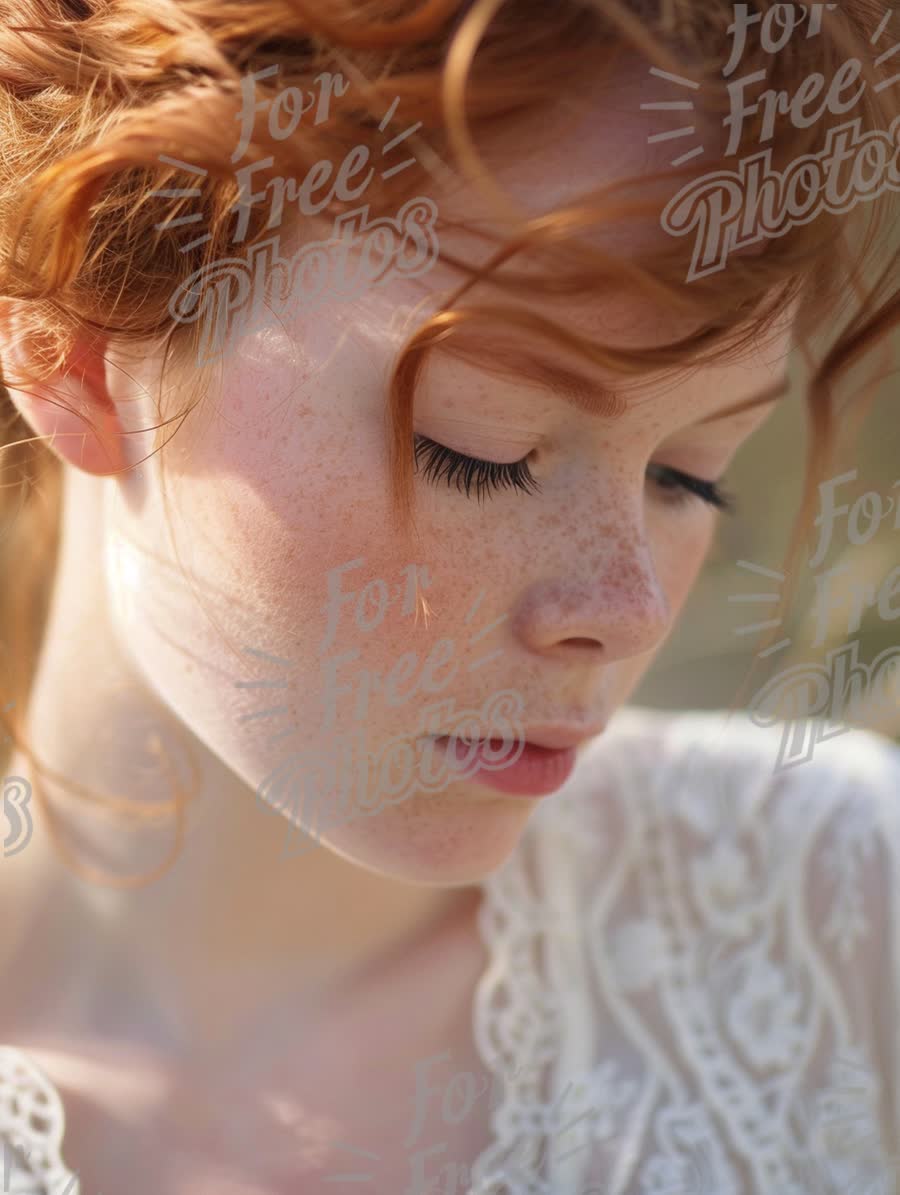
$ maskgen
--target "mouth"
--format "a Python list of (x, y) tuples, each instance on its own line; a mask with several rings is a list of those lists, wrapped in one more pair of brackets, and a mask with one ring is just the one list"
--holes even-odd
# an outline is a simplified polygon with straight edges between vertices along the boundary
[(526, 736), (517, 738), (511, 743), (508, 736), (471, 739), (447, 735), (429, 735), (461, 769), (461, 774), (472, 781), (508, 795), (535, 797), (549, 795), (564, 785), (575, 769), (577, 749), (599, 733), (589, 734), (585, 728), (578, 732), (556, 728), (531, 729)]
[(548, 726), (533, 727), (525, 732), (525, 741), (531, 745), (551, 750), (559, 750), (576, 749), (602, 734), (606, 728), (605, 722), (591, 726), (573, 727)]
[[(544, 726), (531, 728), (513, 742), (522, 742), (528, 747), (551, 752), (558, 752), (578, 749), (604, 732), (606, 728), (606, 723), (578, 729)], [(483, 744), (497, 750), (510, 741), (508, 737), (488, 737), (472, 739), (455, 736), (458, 742), (468, 745)], [(431, 737), (445, 741), (450, 739), (450, 735), (435, 735)]]

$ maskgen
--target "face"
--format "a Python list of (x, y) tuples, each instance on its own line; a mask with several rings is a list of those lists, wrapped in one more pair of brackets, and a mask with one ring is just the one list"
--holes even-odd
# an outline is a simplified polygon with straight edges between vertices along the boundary
[[(508, 794), (457, 773), (433, 737), (457, 731), (462, 738), (506, 737), (512, 745), (547, 723), (596, 734), (630, 695), (674, 626), (711, 544), (720, 514), (684, 489), (668, 470), (719, 481), (740, 446), (773, 411), (771, 403), (734, 416), (721, 414), (780, 379), (790, 336), (787, 323), (751, 357), (641, 387), (618, 418), (604, 418), (539, 385), (515, 381), (437, 353), (416, 395), (415, 432), (448, 449), (508, 467), (524, 460), (536, 486), (464, 491), (421, 458), (415, 482), (416, 534), (405, 541), (392, 523), (385, 416), (389, 372), (404, 339), (462, 276), (438, 265), (419, 279), (393, 279), (352, 300), (324, 300), (233, 341), (221, 382), (163, 450), (175, 541), (170, 539), (160, 494), (159, 456), (144, 463), (140, 476), (115, 480), (109, 527), (108, 581), (116, 632), (152, 689), (206, 746), (272, 808), (313, 825), (310, 776), (321, 790), (317, 805), (339, 823), (321, 830), (321, 845), (365, 867), (416, 883), (469, 883), (503, 863), (542, 798)], [(536, 212), (613, 177), (662, 167), (665, 155), (648, 154), (640, 102), (650, 94), (646, 78), (628, 77), (598, 90), (585, 117), (562, 106), (552, 120), (507, 125), (502, 136), (478, 144), (503, 186)], [(670, 313), (613, 290), (575, 303), (524, 296), (518, 303), (582, 334), (631, 348), (659, 344), (686, 330)], [(135, 391), (135, 381), (152, 391), (160, 362), (146, 359), (140, 371), (111, 372), (119, 405), (135, 399), (145, 427), (157, 421), (148, 397)], [(432, 193), (442, 215), (492, 218), (484, 201), (468, 187)], [(381, 807), (369, 816), (337, 815), (339, 776), (353, 808)], [(568, 362), (610, 388), (621, 380), (573, 357)], [(478, 286), (465, 302), (514, 301)], [(548, 341), (545, 356), (567, 361)], [(415, 778), (439, 777), (428, 791)]]

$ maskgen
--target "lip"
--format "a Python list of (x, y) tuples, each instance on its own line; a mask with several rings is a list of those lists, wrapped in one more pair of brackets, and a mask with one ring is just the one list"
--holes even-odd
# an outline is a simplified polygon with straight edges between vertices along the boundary
[[(555, 724), (542, 724), (531, 727), (525, 732), (522, 741), (528, 744), (550, 750), (567, 750), (575, 748), (600, 735), (606, 730), (606, 722), (591, 727), (571, 728)], [(462, 740), (460, 741), (485, 742), (492, 737), (488, 735), (475, 740)], [(432, 735), (433, 738), (447, 738), (447, 735)]]
[(564, 750), (578, 747), (603, 733), (607, 727), (605, 723), (591, 727), (571, 728), (558, 725), (545, 724), (528, 728), (525, 734), (525, 741), (533, 745), (553, 750)]
[[(575, 768), (577, 751), (573, 747), (563, 749), (543, 747), (520, 737), (514, 741), (512, 757), (506, 749), (510, 746), (508, 738), (467, 740), (457, 737), (433, 736), (438, 747), (462, 766), (457, 777), (507, 795), (534, 798), (546, 796), (556, 791), (566, 783)], [(456, 762), (449, 765), (456, 770)]]
[[(510, 744), (507, 736), (466, 740), (458, 736), (430, 735), (444, 751), (463, 765), (460, 777), (507, 795), (534, 798), (546, 796), (559, 790), (568, 780), (576, 767), (578, 748), (603, 731), (603, 726), (573, 728), (547, 724), (531, 727)], [(512, 756), (503, 750), (510, 745), (514, 751)]]

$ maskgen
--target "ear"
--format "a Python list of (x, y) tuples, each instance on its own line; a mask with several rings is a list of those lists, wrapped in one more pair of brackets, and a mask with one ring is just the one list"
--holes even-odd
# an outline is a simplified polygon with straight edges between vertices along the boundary
[[(15, 406), (34, 432), (61, 460), (89, 474), (105, 476), (130, 467), (128, 439), (108, 387), (108, 367), (104, 358), (108, 340), (78, 335), (61, 369), (45, 380), (17, 387), (6, 384), (6, 388)], [(3, 366), (3, 378), (20, 379), (32, 360), (28, 342), (17, 322), (15, 304), (6, 301), (0, 309), (0, 360)]]

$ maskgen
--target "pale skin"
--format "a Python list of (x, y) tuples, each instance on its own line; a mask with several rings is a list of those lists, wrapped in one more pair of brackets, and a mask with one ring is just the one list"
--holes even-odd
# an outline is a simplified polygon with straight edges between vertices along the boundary
[[(229, 1105), (257, 1119), (234, 1164), (265, 1183), (217, 1190), (279, 1191), (262, 1155), (284, 1148), (284, 1121), (260, 1122), (253, 1096), (279, 1090), (310, 1137), (379, 1146), (398, 1192), (410, 1173), (400, 1141), (413, 1119), (416, 1060), (450, 1048), (456, 1070), (478, 1067), (470, 1032), (471, 993), (487, 959), (477, 936), (478, 883), (510, 857), (538, 803), (463, 780), (329, 832), (317, 850), (284, 859), (286, 819), (265, 809), (256, 791), (287, 751), (309, 750), (320, 740), (326, 713), (316, 651), (327, 632), (328, 570), (364, 558), (341, 584), (350, 593), (379, 578), (400, 593), (412, 563), (427, 568), (428, 625), (393, 603), (376, 633), (363, 634), (343, 606), (332, 650), (361, 653), (339, 676), (350, 688), (336, 706), (338, 726), (347, 726), (364, 672), (384, 674), (407, 652), (422, 662), (440, 637), (454, 640), (459, 667), (444, 693), (461, 709), (478, 709), (498, 689), (516, 689), (524, 701), (523, 723), (605, 724), (628, 699), (674, 626), (714, 539), (718, 515), (699, 499), (671, 506), (655, 480), (661, 466), (715, 481), (775, 408), (772, 400), (734, 411), (780, 381), (791, 338), (788, 318), (749, 356), (643, 391), (619, 419), (605, 419), (539, 387), (501, 380), (449, 358), (435, 360), (417, 398), (415, 431), (464, 453), (501, 463), (528, 458), (540, 495), (502, 489), (483, 501), (416, 477), (417, 540), (411, 556), (392, 535), (383, 416), (386, 376), (422, 300), (454, 286), (459, 276), (439, 266), (419, 281), (393, 281), (351, 302), (331, 302), (235, 344), (232, 365), (210, 402), (210, 418), (191, 417), (165, 452), (181, 563), (176, 561), (161, 508), (157, 457), (144, 461), (138, 474), (112, 472), (147, 455), (156, 418), (150, 396), (161, 361), (89, 354), (51, 383), (99, 422), (99, 436), (46, 401), (50, 391), (11, 392), (31, 425), (65, 461), (64, 538), (53, 612), (28, 724), (30, 740), (50, 767), (96, 792), (159, 801), (171, 790), (146, 760), (151, 733), (182, 760), (176, 728), (189, 735), (202, 780), (179, 861), (166, 876), (135, 892), (98, 889), (75, 877), (57, 857), (39, 814), (31, 846), (0, 872), (4, 904), (14, 901), (18, 918), (0, 926), (5, 985), (0, 1040), (30, 1048), (65, 1092), (72, 1160), (88, 1191), (114, 1189), (126, 1159), (140, 1158), (147, 1192), (175, 1168), (175, 1125), (193, 1177), (220, 1155), (199, 1109)], [(535, 126), (511, 126), (494, 165), (500, 181), (537, 212), (606, 178), (614, 161), (625, 174), (664, 163), (646, 148), (640, 102), (652, 89), (643, 80), (599, 94), (587, 125), (560, 108), (561, 131), (538, 145)], [(132, 875), (156, 866), (172, 841), (169, 832), (137, 834), (81, 811), (80, 803), (46, 785), (55, 813), (96, 865)], [(631, 346), (662, 343), (680, 330), (669, 314), (611, 293), (566, 306), (522, 301), (568, 326)], [(365, 721), (370, 744), (417, 737), (418, 698), (389, 708), (372, 696)], [(341, 1170), (341, 1162), (309, 1147), (310, 1173)], [(460, 1130), (471, 1156), (486, 1143), (483, 1125)], [(377, 1089), (360, 1081), (354, 1057), (382, 1076)], [(3, 357), (25, 351), (9, 323)], [(288, 675), (287, 689), (237, 686)], [(461, 210), (476, 212), (481, 201), (463, 189)], [(29, 777), (28, 762), (17, 754), (9, 771)], [(453, 211), (459, 195), (437, 197), (442, 211)], [(502, 648), (482, 671), (466, 665)], [(470, 636), (506, 615), (478, 644)], [(484, 589), (473, 626), (464, 618)]]

